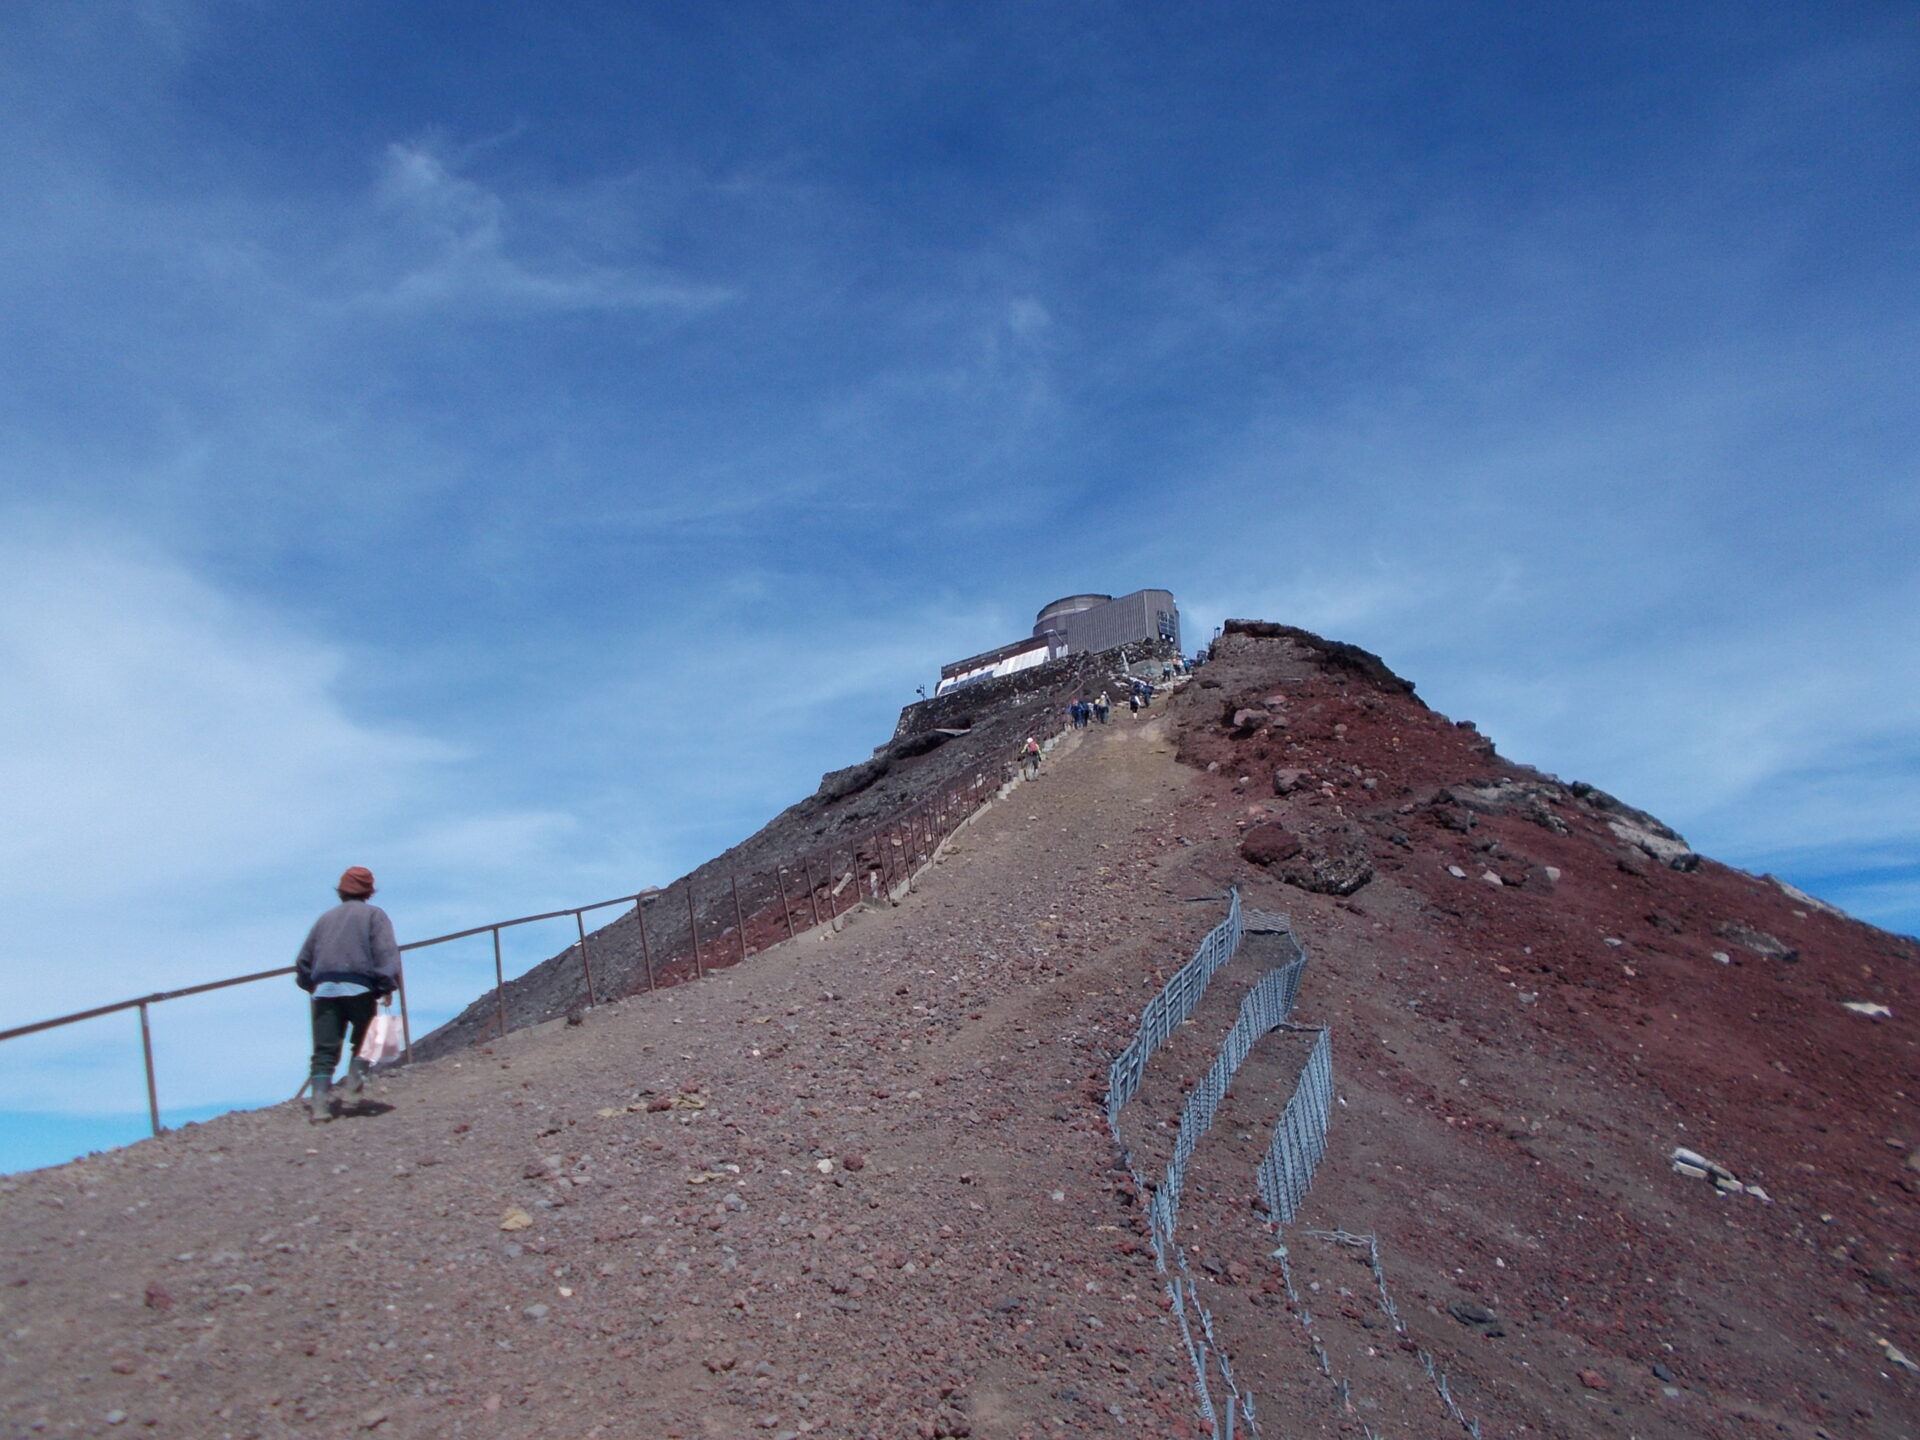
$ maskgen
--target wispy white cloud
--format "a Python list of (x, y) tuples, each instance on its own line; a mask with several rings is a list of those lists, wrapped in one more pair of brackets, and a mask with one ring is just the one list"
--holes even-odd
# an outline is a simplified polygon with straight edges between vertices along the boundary
[[(735, 297), (731, 287), (691, 282), (630, 259), (619, 265), (589, 261), (576, 253), (566, 237), (581, 230), (580, 196), (566, 198), (561, 207), (570, 230), (558, 233), (542, 219), (539, 196), (512, 200), (457, 170), (437, 146), (423, 142), (396, 142), (388, 146), (379, 173), (373, 215), (388, 222), (386, 236), (370, 235), (364, 252), (374, 258), (369, 288), (354, 296), (357, 305), (387, 305), (405, 308), (466, 306), (522, 313), (639, 309), (696, 310), (722, 304)], [(627, 211), (635, 197), (597, 189)], [(364, 241), (347, 236), (350, 246)]]
[(267, 856), (387, 819), (420, 770), (455, 758), (449, 747), (422, 737), (354, 721), (335, 696), (346, 652), (248, 611), (165, 558), (129, 541), (59, 532), (16, 511), (0, 541), (0, 663), (11, 677), (0, 710), (0, 788), (7, 796), (8, 823), (0, 828), (0, 894), (73, 904), (138, 883), (149, 895), (204, 884), (237, 882)]
[[(347, 698), (356, 671), (383, 662), (364, 637), (324, 636), (256, 601), (242, 600), (138, 540), (11, 510), (0, 547), (0, 665), (10, 677), (0, 708), (0, 894), (11, 916), (6, 958), (22, 963), (8, 981), (8, 1014), (19, 1019), (259, 967), (259, 956), (289, 953), (334, 876), (348, 862), (392, 872), (409, 935), (500, 917), (494, 911), (573, 895), (581, 877), (599, 879), (594, 862), (580, 860), (580, 818), (565, 808), (530, 807), (511, 798), (504, 759), (416, 728), (359, 714)], [(129, 948), (128, 911), (144, 917)]]

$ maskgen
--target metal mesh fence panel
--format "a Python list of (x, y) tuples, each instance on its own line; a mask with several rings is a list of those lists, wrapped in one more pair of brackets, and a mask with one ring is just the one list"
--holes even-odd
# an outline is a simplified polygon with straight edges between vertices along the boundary
[(1277, 1223), (1291, 1223), (1297, 1214), (1325, 1148), (1333, 1091), (1329, 1032), (1322, 1029), (1300, 1074), (1296, 1088), (1275, 1128), (1269, 1148), (1257, 1171), (1258, 1188), (1271, 1219)]
[(1259, 914), (1243, 916), (1238, 893), (1233, 891), (1226, 919), (1203, 939), (1191, 960), (1176, 973), (1143, 1011), (1136, 1036), (1110, 1067), (1107, 1108), (1110, 1130), (1139, 1192), (1148, 1189), (1119, 1130), (1119, 1115), (1138, 1089), (1147, 1063), (1178, 1025), (1190, 1017), (1216, 972), (1235, 954), (1250, 919), (1258, 931), (1285, 935), (1292, 957), (1269, 970), (1248, 993), (1212, 1067), (1184, 1103), (1172, 1157), (1147, 1206), (1148, 1232), (1159, 1269), (1169, 1277), (1167, 1291), (1192, 1367), (1197, 1408), (1218, 1440), (1259, 1435), (1253, 1397), (1238, 1386), (1230, 1358), (1214, 1336), (1213, 1317), (1201, 1298), (1177, 1239), (1179, 1200), (1194, 1149), (1212, 1124), (1234, 1076), (1259, 1038), (1287, 1023), (1307, 958), (1283, 917)]
[[(1334, 1094), (1329, 1030), (1293, 1025), (1290, 1018), (1308, 958), (1285, 917), (1242, 909), (1237, 891), (1230, 893), (1228, 916), (1201, 941), (1193, 956), (1143, 1010), (1136, 1035), (1110, 1066), (1107, 1111), (1110, 1131), (1139, 1194), (1150, 1190), (1120, 1132), (1120, 1114), (1139, 1089), (1147, 1063), (1179, 1025), (1190, 1018), (1216, 973), (1235, 954), (1245, 933), (1284, 935), (1292, 956), (1268, 970), (1247, 994), (1213, 1064), (1184, 1102), (1172, 1155), (1145, 1208), (1150, 1240), (1193, 1373), (1196, 1407), (1217, 1440), (1259, 1436), (1253, 1395), (1241, 1390), (1177, 1238), (1180, 1197), (1195, 1149), (1212, 1125), (1234, 1077), (1257, 1042), (1276, 1029), (1315, 1030), (1316, 1037), (1256, 1173), (1269, 1224), (1277, 1227), (1294, 1221), (1325, 1152)], [(1319, 1367), (1346, 1403), (1349, 1382), (1334, 1375), (1330, 1359), (1314, 1334), (1312, 1318), (1294, 1284), (1285, 1244), (1271, 1252), (1280, 1263), (1289, 1299), (1304, 1327)], [(1387, 1290), (1375, 1238), (1308, 1232), (1345, 1243), (1365, 1243), (1385, 1312), (1401, 1336), (1407, 1331)], [(1462, 1411), (1430, 1354), (1422, 1350), (1419, 1357), (1449, 1416), (1477, 1440), (1480, 1426)]]
[(1178, 1026), (1192, 1014), (1216, 971), (1229, 960), (1239, 945), (1243, 929), (1239, 893), (1231, 891), (1227, 917), (1201, 941), (1194, 955), (1143, 1008), (1136, 1036), (1110, 1065), (1107, 1115), (1117, 1139), (1118, 1114), (1137, 1091), (1147, 1062)]
[(1296, 958), (1269, 971), (1243, 1000), (1236, 1023), (1230, 1031), (1212, 1068), (1190, 1095), (1183, 1109), (1172, 1160), (1161, 1189), (1171, 1196), (1170, 1208), (1177, 1208), (1190, 1158), (1201, 1137), (1210, 1129), (1235, 1074), (1259, 1039), (1286, 1023), (1306, 959), (1295, 944)]

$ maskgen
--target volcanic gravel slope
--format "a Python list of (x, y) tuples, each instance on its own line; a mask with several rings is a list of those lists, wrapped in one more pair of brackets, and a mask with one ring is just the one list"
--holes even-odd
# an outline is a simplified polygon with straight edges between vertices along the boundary
[[(904, 708), (893, 737), (864, 760), (824, 776), (817, 791), (772, 818), (751, 836), (644, 899), (645, 930), (630, 909), (588, 934), (595, 998), (618, 997), (694, 978), (700, 969), (722, 968), (784, 936), (787, 917), (844, 908), (843, 886), (855, 876), (871, 899), (892, 884), (900, 848), (920, 835), (911, 815), (954, 787), (991, 789), (1012, 776), (1024, 737), (1050, 735), (1064, 725), (1066, 704), (1110, 690), (1123, 695), (1128, 658), (1138, 664), (1172, 657), (1170, 647), (1158, 644), (1059, 658), (1011, 676), (984, 681)], [(414, 1059), (438, 1058), (502, 1033), (555, 1018), (589, 1002), (586, 959), (575, 945), (506, 983), (500, 997), (487, 990), (454, 1019), (414, 1041)], [(701, 963), (695, 964), (689, 909), (696, 911)]]
[[(1222, 915), (1227, 884), (1260, 909), (1288, 912), (1311, 956), (1295, 1018), (1331, 1028), (1337, 1093), (1326, 1156), (1299, 1221), (1276, 1238), (1253, 1206), (1252, 1174), (1309, 1038), (1282, 1031), (1258, 1045), (1193, 1161), (1179, 1237), (1266, 1436), (1459, 1435), (1419, 1357), (1428, 1354), (1485, 1436), (1916, 1436), (1920, 1383), (1879, 1341), (1917, 1356), (1914, 946), (1691, 853), (1648, 816), (1499, 759), (1483, 738), (1428, 711), (1372, 658), (1278, 626), (1240, 626), (1188, 688), (1141, 718), (1068, 735), (1037, 782), (1016, 787), (959, 833), (911, 894), (705, 979), (533, 1028), (383, 1080), (364, 1112), (310, 1127), (291, 1106), (237, 1115), (9, 1182), (0, 1191), (0, 1419), (12, 1434), (980, 1437), (1201, 1434), (1185, 1358), (1101, 1112), (1105, 1073), (1147, 999)], [(1209, 1063), (1263, 957), (1250, 944), (1155, 1061), (1121, 1123), (1144, 1168), (1163, 1163), (1184, 1094)], [(1667, 1166), (1674, 1145), (1694, 1148), (1767, 1192), (1724, 1194)], [(1372, 1234), (1405, 1334), (1389, 1323), (1363, 1251), (1313, 1232)], [(1286, 1243), (1304, 1309), (1288, 1301), (1269, 1251)], [(1842, 1001), (1882, 1002), (1890, 1019), (1849, 1012)]]

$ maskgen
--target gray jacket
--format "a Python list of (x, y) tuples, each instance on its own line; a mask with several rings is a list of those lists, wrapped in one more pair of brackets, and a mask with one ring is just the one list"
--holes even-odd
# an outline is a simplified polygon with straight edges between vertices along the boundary
[(401, 973), (401, 957), (389, 916), (381, 909), (359, 899), (346, 900), (323, 914), (314, 924), (296, 959), (296, 984), (310, 993), (317, 984), (332, 981), (366, 984), (376, 995), (387, 995), (396, 989)]

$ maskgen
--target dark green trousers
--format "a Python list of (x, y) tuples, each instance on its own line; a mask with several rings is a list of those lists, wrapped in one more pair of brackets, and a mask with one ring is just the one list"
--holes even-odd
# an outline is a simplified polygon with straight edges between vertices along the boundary
[(310, 1073), (324, 1084), (330, 1082), (341, 1055), (344, 1040), (350, 1031), (350, 1051), (357, 1051), (369, 1023), (378, 1008), (378, 997), (371, 993), (350, 996), (315, 998), (311, 1001), (313, 1045)]

